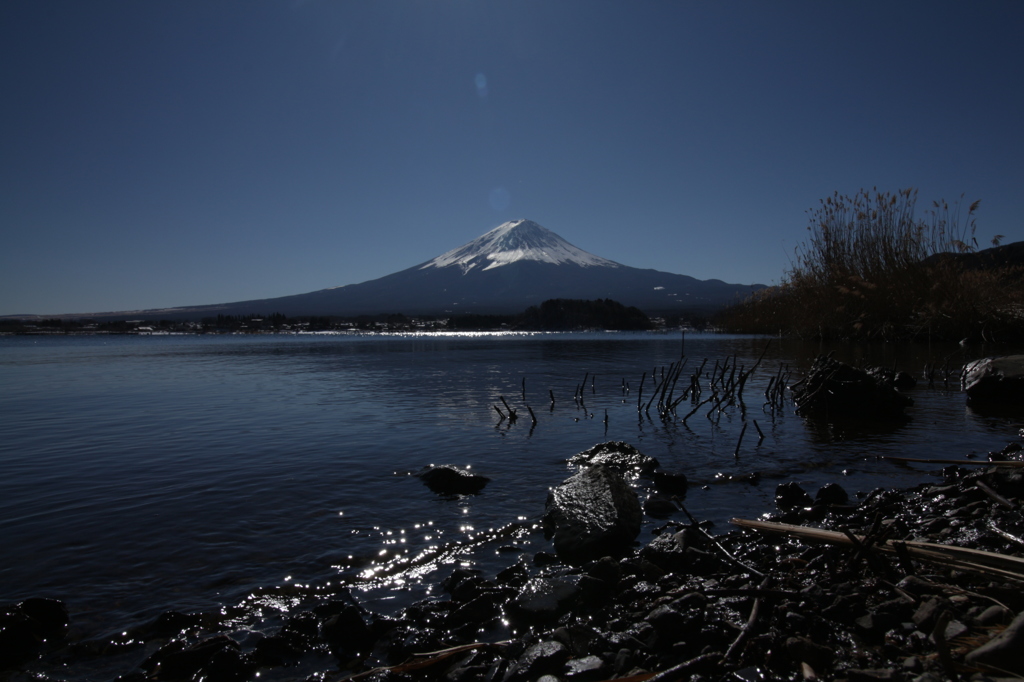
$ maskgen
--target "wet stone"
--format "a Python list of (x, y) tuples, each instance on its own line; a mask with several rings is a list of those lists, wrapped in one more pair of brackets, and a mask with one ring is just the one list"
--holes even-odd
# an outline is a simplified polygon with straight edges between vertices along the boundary
[(832, 482), (821, 487), (817, 492), (814, 500), (816, 504), (833, 505), (846, 505), (849, 501), (849, 494), (839, 485)]
[(685, 496), (688, 489), (688, 479), (684, 474), (674, 472), (658, 470), (653, 473), (652, 479), (656, 490), (664, 495), (675, 496)]
[(509, 682), (514, 682), (534, 680), (543, 675), (562, 673), (565, 664), (569, 657), (569, 651), (562, 643), (555, 641), (544, 641), (531, 646), (520, 656), (509, 670), (504, 679)]
[(1015, 356), (992, 357), (975, 361), (965, 366), (963, 371), (964, 381), (964, 388), (967, 394), (967, 404), (973, 407), (991, 405), (1012, 405), (1024, 403), (1024, 355), (1013, 355)]
[(991, 666), (1019, 675), (1024, 675), (1024, 658), (1021, 654), (1024, 649), (1024, 611), (1011, 622), (1007, 628), (994, 637), (990, 641), (967, 654), (965, 658), (967, 663)]
[(1013, 615), (1008, 609), (1000, 605), (992, 605), (983, 611), (977, 616), (976, 621), (979, 625), (985, 626), (1008, 623)]
[(189, 646), (178, 640), (173, 641), (163, 647), (147, 659), (142, 666), (152, 678), (164, 680), (190, 679), (200, 677), (234, 682), (248, 679), (254, 668), (253, 664), (244, 658), (237, 642), (224, 635), (219, 635)]
[(30, 598), (18, 603), (4, 612), (0, 612), (0, 670), (16, 666), (37, 656), (43, 645), (54, 645), (64, 640), (70, 621), (67, 609), (61, 601), (43, 598)]
[(615, 469), (621, 473), (637, 473), (652, 474), (659, 466), (658, 461), (641, 453), (637, 448), (628, 443), (621, 441), (611, 441), (604, 443), (598, 444), (589, 449), (579, 453), (569, 459), (569, 464), (576, 466), (589, 466), (602, 465)]
[(921, 604), (912, 617), (913, 622), (922, 630), (929, 631), (935, 623), (942, 611), (951, 608), (951, 603), (946, 599), (942, 597), (932, 597)]
[(583, 562), (628, 550), (639, 533), (643, 516), (636, 493), (616, 470), (600, 465), (587, 467), (552, 490), (549, 495), (544, 519), (545, 533), (553, 539), (558, 556), (569, 562)]
[(581, 682), (592, 682), (604, 679), (604, 672), (607, 667), (605, 663), (600, 657), (593, 655), (583, 657), (571, 660), (567, 663), (565, 676), (567, 680), (577, 680)]
[(815, 502), (800, 485), (795, 482), (790, 482), (777, 485), (775, 499), (777, 507), (781, 510), (786, 511), (796, 508), (811, 507)]
[(644, 501), (643, 508), (644, 513), (654, 518), (664, 519), (669, 517), (678, 512), (679, 508), (669, 497), (656, 493), (652, 494)]
[(356, 653), (368, 650), (373, 645), (374, 637), (358, 608), (347, 604), (340, 612), (331, 616), (322, 623), (320, 630), (321, 637), (326, 641), (332, 653), (340, 658), (350, 656)]
[(527, 582), (516, 597), (508, 603), (509, 615), (515, 618), (530, 621), (551, 621), (556, 619), (570, 608), (579, 596), (580, 592), (578, 585), (568, 578), (537, 577)]
[(461, 469), (451, 465), (440, 465), (430, 467), (416, 474), (426, 486), (436, 493), (443, 495), (467, 495), (480, 493), (490, 480), (488, 477), (474, 474), (465, 469)]

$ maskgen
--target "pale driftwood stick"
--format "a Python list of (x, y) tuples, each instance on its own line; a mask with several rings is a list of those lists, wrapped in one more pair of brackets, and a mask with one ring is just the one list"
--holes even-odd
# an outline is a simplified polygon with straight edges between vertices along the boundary
[[(966, 548), (916, 541), (903, 541), (908, 555), (916, 560), (925, 561), (944, 566), (1024, 582), (1024, 558), (1010, 556)], [(850, 546), (854, 546), (853, 542), (842, 533), (820, 529), (772, 522), (733, 518), (730, 522), (738, 526), (769, 533), (780, 534), (804, 540), (817, 541)], [(874, 545), (874, 549), (891, 553), (897, 551), (892, 541), (887, 540)], [(859, 542), (865, 541), (863, 536), (855, 536)]]
[(974, 485), (1000, 505), (1008, 509), (1013, 510), (1017, 508), (1017, 505), (1006, 498), (980, 480), (975, 480)]
[(392, 666), (380, 667), (339, 678), (337, 682), (349, 682), (375, 676), (381, 673), (388, 672), (401, 673), (430, 666), (454, 655), (476, 649), (498, 648), (509, 645), (512, 641), (503, 641), (495, 643), (479, 642), (454, 647), (434, 652), (413, 654), (411, 658), (404, 663)]
[(713, 545), (732, 563), (738, 566), (744, 570), (760, 577), (764, 578), (765, 574), (736, 558), (716, 539), (701, 528), (698, 521), (692, 515), (678, 497), (673, 496), (673, 500), (690, 520), (694, 529)]
[(699, 656), (655, 674), (643, 674), (618, 681), (621, 682), (630, 682), (644, 680), (651, 682), (674, 682), (685, 679), (689, 679), (691, 671), (703, 666), (719, 661), (722, 657), (722, 653), (711, 652)]
[(1024, 546), (1024, 539), (1009, 533), (997, 527), (994, 522), (990, 521), (988, 525), (990, 529), (1005, 539), (1010, 541), (1020, 546)]
[[(749, 618), (739, 634), (729, 647), (725, 655), (726, 660), (731, 659), (738, 649), (749, 637), (759, 617), (764, 597), (758, 596), (754, 601)], [(770, 576), (764, 578), (760, 586), (761, 589), (767, 589), (770, 582)]]
[(953, 465), (976, 466), (1013, 467), (1017, 468), (1024, 467), (1024, 461), (984, 461), (962, 460), (937, 459), (925, 458), (913, 458), (881, 455), (881, 458), (886, 460), (897, 461), (921, 463)]

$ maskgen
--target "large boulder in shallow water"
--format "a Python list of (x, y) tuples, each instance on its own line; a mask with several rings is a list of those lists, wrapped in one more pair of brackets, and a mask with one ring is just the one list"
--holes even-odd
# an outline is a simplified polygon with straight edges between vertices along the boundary
[(798, 414), (813, 418), (833, 420), (852, 419), (885, 420), (905, 420), (904, 409), (913, 404), (912, 399), (902, 394), (892, 386), (863, 370), (838, 361), (829, 356), (818, 356), (805, 379), (792, 389)]
[(968, 364), (964, 369), (963, 385), (967, 395), (967, 404), (972, 406), (983, 405), (996, 406), (1014, 404), (1024, 404), (1024, 355), (985, 358)]
[(635, 491), (618, 471), (600, 464), (585, 468), (549, 492), (544, 520), (545, 534), (554, 540), (555, 549), (561, 559), (575, 563), (596, 559), (628, 550), (639, 533), (642, 521), (642, 509)]

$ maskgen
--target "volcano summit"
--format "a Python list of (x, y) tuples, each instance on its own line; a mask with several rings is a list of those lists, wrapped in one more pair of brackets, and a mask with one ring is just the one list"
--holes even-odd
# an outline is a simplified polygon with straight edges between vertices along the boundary
[(233, 303), (96, 315), (90, 317), (109, 317), (144, 314), (169, 319), (197, 319), (208, 316), (282, 313), (287, 316), (347, 316), (401, 313), (409, 315), (488, 314), (513, 314), (552, 298), (585, 299), (610, 298), (628, 306), (635, 306), (650, 314), (708, 313), (740, 300), (762, 285), (728, 284), (719, 280), (700, 280), (683, 275), (629, 267), (578, 248), (530, 219), (506, 222), (462, 246), (419, 265), (374, 280), (297, 295)]

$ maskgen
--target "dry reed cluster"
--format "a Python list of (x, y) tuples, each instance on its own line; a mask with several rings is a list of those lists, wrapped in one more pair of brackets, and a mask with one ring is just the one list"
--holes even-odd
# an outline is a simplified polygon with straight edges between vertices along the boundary
[(728, 331), (779, 334), (807, 338), (885, 340), (978, 338), (989, 341), (1024, 331), (1024, 275), (1020, 267), (975, 267), (959, 256), (977, 251), (975, 215), (979, 202), (972, 203), (963, 216), (960, 203), (934, 202), (921, 219), (915, 215), (916, 190), (908, 189), (892, 193), (873, 190), (846, 196), (835, 194), (810, 213), (809, 241), (797, 248), (793, 264), (780, 285), (763, 290), (723, 314), (718, 324)]

